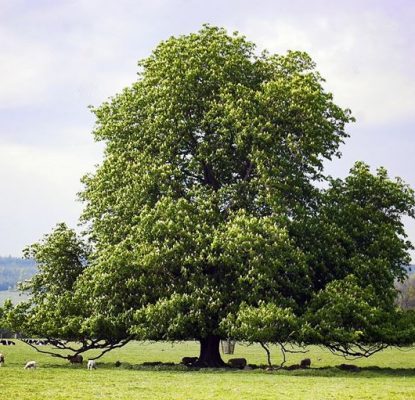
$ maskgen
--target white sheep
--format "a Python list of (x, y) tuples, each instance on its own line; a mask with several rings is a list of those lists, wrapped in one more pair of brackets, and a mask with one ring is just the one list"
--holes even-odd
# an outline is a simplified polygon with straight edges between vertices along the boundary
[(87, 367), (88, 370), (96, 369), (97, 368), (96, 365), (96, 361), (94, 360), (88, 360)]
[(36, 369), (37, 363), (36, 365), (36, 361), (31, 361), (27, 362), (24, 368), (25, 369)]

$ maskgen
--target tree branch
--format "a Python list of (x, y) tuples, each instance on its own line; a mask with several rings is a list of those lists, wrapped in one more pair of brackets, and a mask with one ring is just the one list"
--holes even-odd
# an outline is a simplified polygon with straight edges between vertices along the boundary
[(244, 181), (246, 181), (250, 178), (251, 174), (252, 170), (253, 172), (254, 164), (249, 160), (247, 160), (246, 163), (244, 171), (241, 176), (241, 179)]
[(389, 347), (387, 344), (378, 343), (376, 344), (366, 346), (358, 343), (344, 344), (336, 343), (325, 345), (332, 353), (336, 355), (343, 356), (344, 358), (352, 360), (365, 357), (366, 359), (372, 355)]
[(266, 351), (268, 364), (271, 369), (272, 367), (270, 351), (268, 347), (264, 342), (261, 341), (259, 342), (262, 348)]
[(278, 369), (284, 368), (283, 367), (286, 362), (286, 350), (284, 345), (282, 344), (284, 343), (279, 343), (282, 355), (282, 362), (281, 362), (279, 367)]
[(38, 352), (43, 354), (47, 354), (52, 356), (53, 357), (67, 359), (67, 356), (49, 351), (39, 349), (36, 345), (32, 344), (20, 339), (21, 341), (34, 349)]
[(112, 345), (103, 351), (99, 355), (95, 357), (89, 358), (90, 360), (94, 360), (98, 359), (104, 355), (106, 353), (116, 348), (120, 348), (124, 346), (129, 343), (132, 339), (133, 338), (128, 338), (116, 344)]
[(202, 160), (202, 165), (204, 177), (204, 182), (209, 186), (210, 186), (216, 191), (220, 188), (220, 184), (216, 178), (213, 171), (212, 167), (208, 164), (203, 161)]
[[(79, 354), (83, 353), (89, 350), (93, 350), (104, 349), (99, 355), (89, 359), (93, 360), (97, 359), (101, 357), (106, 353), (113, 349), (123, 347), (132, 340), (132, 337), (128, 337), (128, 338), (115, 342), (96, 340), (87, 340), (81, 341), (81, 346), (77, 348), (67, 345), (68, 342), (55, 339), (47, 339), (50, 344), (52, 344), (53, 348), (57, 350), (64, 350), (73, 352), (74, 357)], [(34, 349), (39, 353), (51, 355), (53, 357), (68, 359), (68, 355), (63, 355), (59, 353), (47, 350), (40, 349), (36, 344), (30, 343), (22, 339), (20, 340)]]

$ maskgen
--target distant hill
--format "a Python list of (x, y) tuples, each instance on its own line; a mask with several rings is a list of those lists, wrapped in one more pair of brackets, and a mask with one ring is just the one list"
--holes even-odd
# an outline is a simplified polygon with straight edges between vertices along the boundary
[(12, 257), (0, 257), (0, 291), (7, 290), (15, 289), (18, 282), (31, 278), (37, 271), (36, 265), (34, 260), (30, 260)]

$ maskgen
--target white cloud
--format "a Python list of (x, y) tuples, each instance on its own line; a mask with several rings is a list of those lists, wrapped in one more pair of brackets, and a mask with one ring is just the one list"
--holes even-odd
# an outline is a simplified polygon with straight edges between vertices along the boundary
[(150, 4), (131, 1), (111, 2), (77, 0), (77, 1), (51, 3), (49, 7), (26, 7), (21, 9), (9, 7), (10, 19), (6, 13), (0, 16), (0, 88), (0, 108), (6, 108), (31, 105), (43, 105), (65, 95), (81, 97), (85, 104), (98, 104), (135, 80), (138, 59), (147, 56), (158, 40), (153, 43), (151, 39), (158, 24), (154, 23), (157, 13), (163, 16), (163, 6), (166, 1), (154, 1)]
[[(47, 103), (65, 94), (82, 100), (84, 104), (98, 104), (106, 98), (132, 82), (136, 77), (136, 62), (139, 58), (147, 56), (158, 41), (166, 36), (157, 31), (170, 31), (175, 21), (168, 21), (170, 28), (162, 26), (177, 3), (170, 1), (146, 2), (121, 1), (116, 3), (91, 0), (57, 3), (48, 8), (31, 8), (22, 17), (22, 24), (28, 25), (27, 32), (18, 29), (11, 23), (3, 22), (0, 34), (0, 107)], [(405, 36), (399, 23), (387, 15), (373, 11), (363, 11), (352, 14), (340, 9), (337, 13), (318, 13), (298, 15), (274, 12), (256, 17), (247, 13), (233, 28), (240, 31), (263, 48), (278, 52), (284, 52), (288, 49), (306, 50), (317, 61), (319, 69), (327, 80), (327, 88), (331, 90), (340, 104), (351, 108), (360, 120), (383, 122), (414, 115), (415, 109), (415, 81), (412, 77), (412, 72), (415, 67), (415, 55), (409, 51)], [(178, 35), (189, 27), (175, 26), (174, 30)], [(32, 34), (35, 29), (41, 30), (39, 34)]]
[(47, 149), (11, 144), (0, 143), (0, 181), (3, 189), (0, 198), (0, 219), (1, 223), (0, 238), (0, 254), (18, 254), (23, 247), (37, 240), (57, 223), (63, 220), (75, 227), (83, 205), (76, 201), (76, 193), (82, 189), (80, 179), (84, 174), (93, 170), (93, 164), (99, 161), (99, 157), (96, 147), (67, 148), (52, 152)]
[(44, 83), (50, 81), (52, 56), (48, 48), (40, 43), (27, 43), (15, 32), (2, 26), (0, 32), (0, 107), (11, 107), (25, 105), (46, 100), (48, 86)]
[(243, 28), (246, 35), (260, 46), (274, 52), (283, 53), (289, 49), (307, 51), (317, 63), (317, 68), (327, 80), (326, 86), (334, 95), (337, 102), (343, 106), (351, 108), (359, 120), (374, 124), (380, 124), (404, 118), (414, 117), (415, 111), (415, 81), (412, 76), (415, 65), (415, 56), (406, 45), (402, 33), (402, 27), (395, 21), (382, 14), (363, 12), (352, 16), (339, 14), (329, 18), (314, 16), (307, 19), (296, 19), (284, 17), (266, 20), (251, 19), (246, 21)]

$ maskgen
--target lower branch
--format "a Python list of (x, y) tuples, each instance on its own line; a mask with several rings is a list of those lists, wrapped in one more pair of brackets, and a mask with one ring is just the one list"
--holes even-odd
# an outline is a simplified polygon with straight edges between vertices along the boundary
[(21, 341), (34, 349), (38, 352), (43, 354), (47, 354), (52, 356), (53, 357), (62, 358), (67, 359), (67, 356), (57, 353), (51, 351), (43, 350), (37, 347), (35, 344), (29, 343), (25, 341), (20, 339)]
[(286, 362), (286, 353), (287, 351), (283, 343), (279, 343), (282, 355), (282, 362), (281, 362), (279, 367), (278, 369), (284, 368), (283, 367)]
[(367, 358), (378, 352), (383, 350), (390, 346), (386, 344), (379, 343), (375, 344), (366, 346), (358, 343), (345, 344), (337, 343), (333, 343), (324, 345), (334, 354), (337, 355), (342, 356), (347, 359), (352, 360), (360, 358)]
[(116, 348), (120, 348), (124, 346), (132, 340), (132, 338), (128, 338), (116, 344), (110, 346), (106, 349), (102, 351), (99, 355), (95, 357), (89, 358), (89, 360), (94, 360), (98, 359), (104, 355), (106, 353)]
[(271, 369), (272, 367), (270, 351), (268, 347), (265, 343), (260, 341), (261, 342), (259, 342), (262, 348), (266, 351), (268, 364)]
[(71, 342), (67, 341), (54, 339), (47, 339), (47, 343), (52, 344), (52, 351), (41, 348), (34, 343), (30, 343), (20, 338), (21, 341), (34, 349), (39, 353), (51, 355), (53, 357), (68, 359), (68, 356), (57, 352), (64, 350), (72, 352), (74, 356), (85, 352), (89, 350), (103, 350), (96, 356), (89, 359), (95, 360), (101, 357), (106, 353), (116, 348), (119, 348), (124, 346), (132, 340), (132, 336), (127, 338), (116, 342), (109, 341), (95, 340), (86, 340), (79, 342), (81, 343), (80, 347), (75, 347), (68, 344)]

